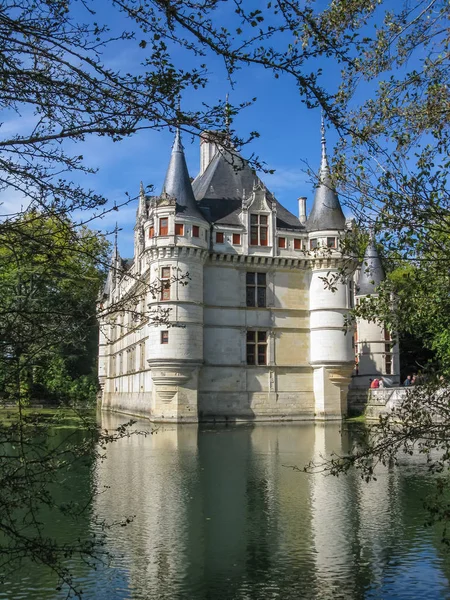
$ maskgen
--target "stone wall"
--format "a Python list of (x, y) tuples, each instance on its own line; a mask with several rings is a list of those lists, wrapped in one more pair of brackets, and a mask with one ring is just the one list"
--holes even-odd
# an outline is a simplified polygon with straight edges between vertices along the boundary
[(365, 415), (367, 421), (378, 421), (380, 416), (385, 415), (392, 411), (393, 408), (398, 406), (406, 396), (408, 389), (400, 387), (394, 387), (392, 388), (374, 389), (368, 390), (368, 400)]

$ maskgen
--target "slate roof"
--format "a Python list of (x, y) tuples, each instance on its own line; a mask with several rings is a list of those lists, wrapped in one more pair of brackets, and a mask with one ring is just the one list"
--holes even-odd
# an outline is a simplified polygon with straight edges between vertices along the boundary
[(185, 158), (184, 151), (179, 130), (177, 129), (170, 160), (163, 187), (163, 192), (176, 199), (176, 213), (185, 216), (192, 216), (203, 220), (204, 218), (199, 211), (194, 196)]
[(385, 275), (378, 252), (373, 239), (371, 239), (366, 249), (357, 285), (356, 295), (367, 295), (375, 293), (376, 289), (385, 278)]
[[(192, 185), (194, 194), (200, 210), (205, 210), (204, 215), (211, 222), (234, 226), (242, 226), (238, 216), (241, 210), (243, 197), (248, 198), (252, 192), (254, 185), (261, 182), (254, 171), (242, 157), (235, 153), (220, 150), (213, 158), (204, 173), (196, 178)], [(297, 217), (284, 208), (266, 188), (270, 202), (274, 201), (277, 206), (277, 227), (281, 229), (304, 230), (304, 226), (300, 222)]]
[(326, 149), (326, 145), (323, 121), (322, 123), (322, 156), (321, 165), (319, 173), (319, 182), (316, 190), (312, 209), (306, 223), (306, 227), (309, 232), (331, 230), (341, 230), (345, 229), (345, 218), (336, 192), (333, 185), (327, 158)]
[(126, 271), (130, 270), (134, 263), (134, 258), (124, 258), (126, 259), (121, 259), (121, 266), (124, 271)]

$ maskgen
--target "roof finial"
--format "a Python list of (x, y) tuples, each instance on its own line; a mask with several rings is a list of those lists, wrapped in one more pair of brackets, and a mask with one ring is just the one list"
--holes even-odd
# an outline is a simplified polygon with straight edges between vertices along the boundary
[(116, 258), (118, 254), (118, 224), (116, 220), (115, 228), (114, 247), (114, 252)]
[(145, 216), (146, 212), (146, 198), (144, 186), (142, 181), (141, 180), (140, 185), (139, 201), (138, 210), (138, 214), (141, 219)]
[(180, 128), (177, 124), (175, 137), (173, 145), (172, 152), (183, 152), (184, 148), (181, 139), (181, 135)]
[(327, 153), (326, 146), (325, 128), (324, 115), (323, 108), (321, 111), (321, 138), (322, 152), (321, 169), (328, 169)]
[(184, 148), (182, 144), (181, 137), (180, 125), (181, 103), (181, 97), (179, 94), (177, 101), (176, 127), (176, 132), (174, 141), (172, 149), (172, 152), (183, 152)]
[(229, 95), (227, 92), (226, 96), (225, 109), (225, 120), (226, 134), (227, 140), (229, 140), (230, 134), (230, 110), (229, 99)]

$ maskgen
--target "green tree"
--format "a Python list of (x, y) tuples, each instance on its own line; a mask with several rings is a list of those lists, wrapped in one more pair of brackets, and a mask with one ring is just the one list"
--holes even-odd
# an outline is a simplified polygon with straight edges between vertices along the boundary
[(9, 224), (7, 236), (0, 229), (0, 284), (2, 291), (2, 301), (0, 305), (0, 379), (5, 400), (10, 402), (25, 401), (38, 398), (47, 401), (68, 402), (80, 399), (80, 390), (87, 394), (83, 401), (95, 400), (95, 371), (97, 347), (96, 302), (99, 290), (103, 282), (109, 244), (99, 235), (86, 228), (75, 229), (68, 219), (44, 217), (39, 213), (33, 212)]
[[(440, 317), (439, 307), (446, 309), (445, 288), (448, 276), (449, 202), (447, 187), (449, 160), (448, 36), (446, 30), (450, 7), (444, 0), (410, 1), (336, 0), (326, 6), (313, 0), (278, 0), (262, 6), (249, 2), (134, 0), (111, 0), (101, 14), (108, 17), (111, 31), (95, 12), (95, 2), (5, 2), (0, 13), (0, 75), (4, 89), (0, 102), (4, 117), (29, 116), (29, 128), (11, 135), (6, 128), (0, 128), (0, 192), (16, 193), (24, 207), (0, 219), (1, 240), (15, 236), (16, 246), (5, 246), (11, 258), (23, 244), (31, 259), (32, 248), (38, 249), (40, 232), (49, 222), (59, 226), (77, 208), (101, 215), (106, 199), (74, 183), (74, 171), (94, 171), (70, 145), (92, 135), (108, 136), (117, 141), (143, 128), (157, 128), (178, 125), (194, 133), (213, 128), (224, 129), (224, 104), (190, 112), (178, 109), (178, 99), (184, 90), (207, 86), (209, 57), (222, 57), (226, 76), (232, 81), (239, 69), (258, 66), (294, 80), (302, 100), (311, 108), (321, 106), (340, 135), (333, 171), (342, 194), (363, 226), (374, 220), (388, 260), (406, 261), (422, 273), (428, 263), (428, 278), (418, 285), (404, 281), (398, 287), (403, 312), (395, 317), (402, 328), (420, 330), (441, 357), (445, 357), (447, 323), (444, 318), (433, 330), (425, 318), (414, 320), (412, 312), (418, 307)], [(5, 268), (1, 284), (9, 293), (0, 294), (0, 312), (7, 320), (1, 353), (6, 371), (9, 358), (17, 364), (16, 395), (25, 395), (38, 372), (25, 372), (32, 355), (41, 356), (53, 374), (46, 385), (60, 391), (79, 368), (67, 357), (83, 343), (67, 313), (58, 313), (58, 301), (67, 297), (72, 313), (79, 311), (64, 284), (65, 272), (53, 270), (41, 252), (42, 263), (31, 263), (45, 285), (35, 291), (51, 303), (43, 309), (32, 302), (33, 274), (23, 262), (16, 273)], [(143, 58), (123, 71), (109, 68), (104, 58), (131, 47), (140, 49)], [(75, 345), (65, 349), (49, 312), (53, 310), (61, 327), (67, 324)], [(15, 319), (36, 344), (27, 356), (21, 336), (14, 330)], [(445, 464), (448, 454), (430, 429), (430, 443), (440, 450)], [(53, 353), (47, 357), (37, 341), (40, 331)], [(413, 442), (425, 429), (405, 429), (406, 439)], [(410, 418), (429, 426), (425, 409)], [(229, 139), (237, 148), (244, 142), (231, 129)], [(388, 288), (385, 297), (386, 316), (393, 315)], [(31, 234), (28, 220), (37, 216), (41, 223)], [(30, 455), (24, 450), (14, 458), (20, 465)], [(113, 13), (124, 18), (122, 31), (114, 23)], [(61, 568), (60, 554), (45, 563)], [(231, 119), (244, 106), (228, 106)], [(26, 315), (26, 301), (34, 318), (32, 323)], [(9, 429), (3, 439), (17, 441)], [(38, 561), (40, 544), (31, 547)], [(73, 240), (83, 235), (72, 228)], [(334, 87), (326, 77), (332, 70)], [(22, 440), (31, 443), (29, 432)]]

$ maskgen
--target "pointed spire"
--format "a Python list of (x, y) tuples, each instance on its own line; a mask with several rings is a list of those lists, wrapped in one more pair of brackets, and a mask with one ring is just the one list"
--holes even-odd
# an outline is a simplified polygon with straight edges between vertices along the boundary
[(372, 226), (369, 230), (369, 242), (366, 249), (358, 281), (356, 295), (358, 296), (362, 296), (376, 293), (376, 289), (385, 278), (384, 270), (376, 247), (374, 230)]
[(329, 168), (327, 156), (326, 143), (325, 131), (324, 114), (322, 109), (321, 114), (321, 144), (322, 148), (321, 163), (321, 176), (326, 170), (329, 174)]
[(345, 218), (336, 192), (333, 185), (327, 158), (324, 117), (322, 111), (321, 120), (321, 163), (316, 191), (313, 206), (306, 224), (307, 231), (345, 230)]
[(118, 249), (118, 225), (116, 221), (114, 233), (114, 243), (112, 255), (111, 260), (111, 267), (108, 276), (109, 283), (108, 284), (108, 289), (115, 287), (117, 280), (119, 265), (120, 257)]
[(177, 125), (175, 137), (172, 149), (172, 152), (184, 152), (184, 147), (182, 143), (180, 129)]
[(116, 220), (114, 235), (114, 239), (113, 256), (113, 260), (117, 260), (119, 256), (118, 249), (118, 225)]
[(147, 209), (146, 202), (146, 198), (144, 186), (142, 180), (140, 183), (139, 201), (138, 212), (138, 216), (142, 218), (146, 217)]
[(225, 117), (226, 137), (227, 141), (229, 141), (230, 137), (230, 112), (229, 99), (229, 95), (227, 92), (226, 96), (225, 111)]
[(163, 193), (164, 193), (176, 199), (176, 212), (185, 215), (194, 216), (203, 219), (197, 207), (186, 163), (179, 127), (177, 127), (170, 160), (163, 187)]

